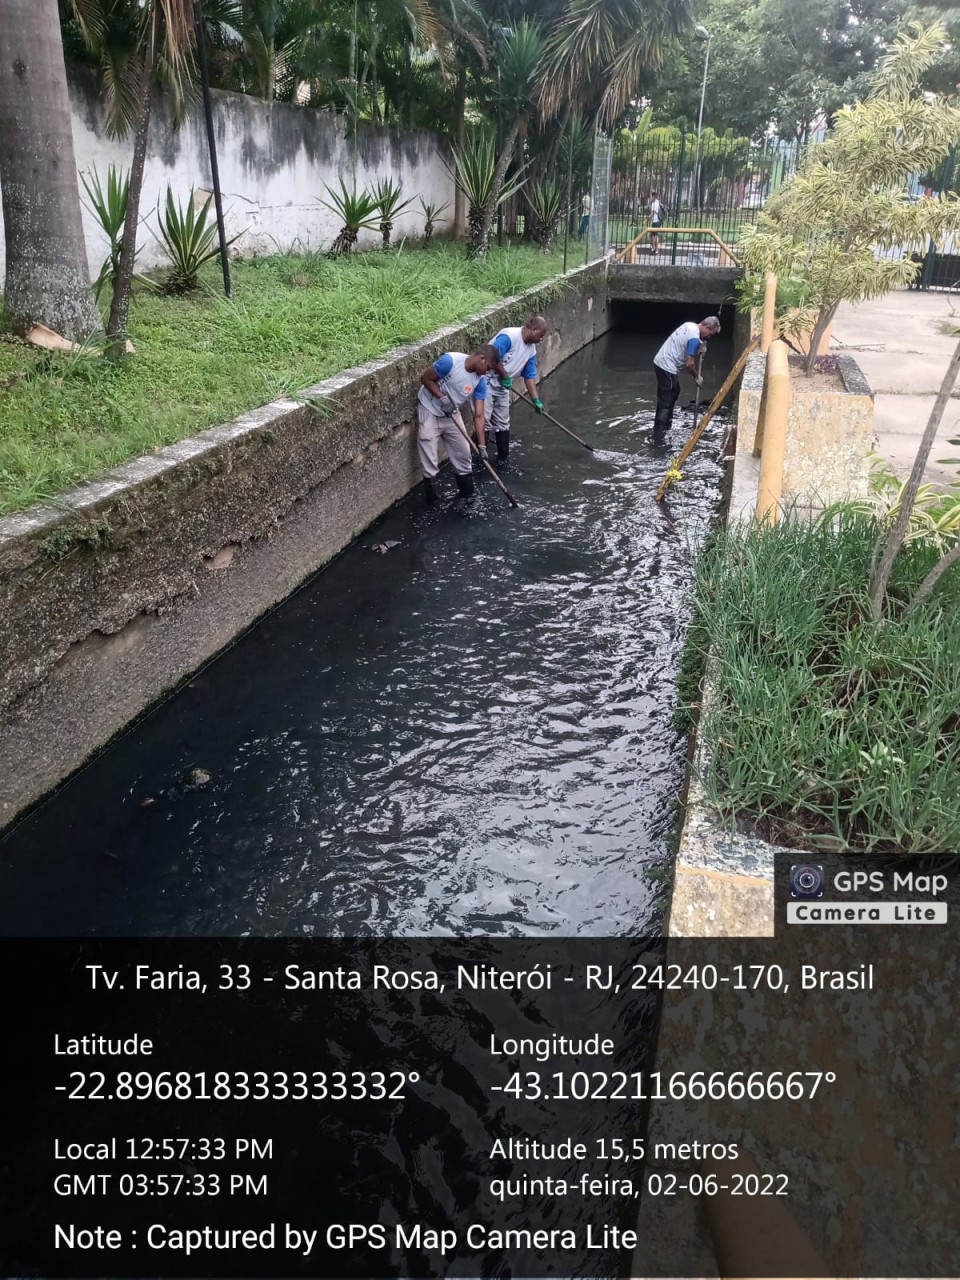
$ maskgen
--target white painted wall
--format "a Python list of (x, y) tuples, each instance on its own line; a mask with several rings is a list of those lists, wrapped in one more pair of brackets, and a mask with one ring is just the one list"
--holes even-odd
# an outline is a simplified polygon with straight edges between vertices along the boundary
[[(213, 97), (219, 166), (228, 236), (240, 235), (230, 252), (247, 256), (291, 249), (327, 249), (339, 230), (338, 219), (315, 198), (325, 194), (325, 182), (337, 188), (340, 175), (350, 189), (355, 175), (358, 187), (370, 186), (379, 178), (398, 178), (414, 204), (396, 220), (393, 239), (422, 235), (424, 221), (418, 198), (449, 205), (436, 229), (448, 228), (452, 220), (454, 185), (440, 159), (447, 145), (440, 134), (358, 124), (355, 144), (348, 120), (332, 113), (266, 102), (243, 95), (215, 91)], [(167, 260), (155, 236), (157, 204), (166, 200), (167, 183), (184, 206), (192, 189), (210, 191), (211, 179), (203, 112), (199, 102), (178, 129), (165, 102), (158, 100), (152, 123), (142, 198), (139, 267), (150, 268)], [(84, 173), (96, 166), (103, 182), (111, 162), (128, 171), (132, 157), (132, 137), (122, 141), (108, 137), (103, 106), (91, 81), (71, 77), (70, 89), (77, 168)], [(84, 209), (84, 224), (91, 275), (95, 277), (105, 256), (108, 243), (95, 219)], [(379, 243), (379, 231), (361, 233), (360, 244)], [(0, 274), (4, 264), (4, 244), (0, 233)]]

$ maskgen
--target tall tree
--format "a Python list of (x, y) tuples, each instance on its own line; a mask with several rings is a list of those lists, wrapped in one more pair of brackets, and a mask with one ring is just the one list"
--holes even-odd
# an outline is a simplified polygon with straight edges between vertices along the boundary
[[(89, 48), (101, 58), (108, 88), (113, 87), (114, 126), (119, 131), (134, 128), (134, 146), (125, 221), (118, 268), (115, 276), (107, 331), (111, 354), (116, 357), (124, 353), (135, 261), (140, 202), (157, 70), (162, 67), (168, 85), (178, 101), (186, 99), (193, 69), (194, 12), (191, 0), (101, 0), (70, 0)], [(118, 84), (113, 43), (118, 8), (125, 6), (136, 28), (137, 44), (135, 53), (123, 64), (122, 93), (117, 91)]]
[(671, 41), (692, 32), (697, 0), (569, 0), (562, 18), (553, 28), (541, 72), (541, 90), (545, 113), (555, 114), (568, 103), (591, 114), (597, 113), (602, 124), (612, 125), (639, 93), (643, 76), (659, 65)]
[(93, 300), (83, 232), (65, 67), (55, 0), (0, 0), (0, 191), (3, 209), (6, 257), (4, 304), (8, 323), (21, 334), (38, 322), (73, 340), (82, 340), (101, 327), (101, 319)]
[(486, 248), (507, 170), (525, 122), (535, 110), (534, 97), (545, 44), (544, 34), (538, 24), (521, 19), (503, 40), (502, 49), (493, 51), (497, 66), (497, 108), (506, 124), (506, 132), (499, 155), (492, 188), (484, 209), (480, 238), (481, 252)]

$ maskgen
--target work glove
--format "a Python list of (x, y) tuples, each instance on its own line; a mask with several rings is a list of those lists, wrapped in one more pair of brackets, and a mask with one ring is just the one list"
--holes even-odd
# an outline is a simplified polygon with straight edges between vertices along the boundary
[(695, 382), (698, 388), (703, 386), (703, 381), (702, 376), (695, 376)]
[(513, 385), (513, 378), (508, 374), (502, 376), (501, 380), (501, 384), (504, 389), (511, 389)]
[(453, 401), (449, 397), (445, 396), (438, 400), (438, 406), (442, 414), (446, 416), (452, 416), (456, 411), (456, 407)]
[(488, 453), (485, 445), (479, 445), (477, 453), (477, 461), (488, 461)]
[(538, 397), (533, 399), (532, 403), (534, 408), (537, 413), (542, 415), (544, 412), (544, 406), (542, 400)]

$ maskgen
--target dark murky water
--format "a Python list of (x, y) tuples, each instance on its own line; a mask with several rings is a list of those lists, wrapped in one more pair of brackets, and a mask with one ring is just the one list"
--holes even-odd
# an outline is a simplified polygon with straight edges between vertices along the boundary
[[(652, 355), (660, 340), (626, 332), (612, 335), (571, 359), (543, 385), (547, 408), (603, 451), (593, 457), (522, 406), (514, 407), (514, 448), (506, 478), (522, 506), (512, 511), (490, 481), (481, 483), (483, 515), (466, 520), (454, 509), (452, 476), (443, 474), (446, 502), (427, 514), (417, 493), (24, 821), (0, 845), (0, 932), (7, 934), (390, 934), (491, 933), (624, 935), (655, 929), (662, 906), (662, 879), (683, 771), (682, 749), (670, 724), (692, 552), (717, 504), (717, 427), (686, 468), (682, 491), (664, 510), (652, 501), (656, 485), (690, 429), (690, 414), (679, 412), (669, 440), (654, 445)], [(705, 393), (721, 380), (730, 360), (720, 342), (711, 345)], [(209, 773), (210, 783), (192, 790), (184, 781), (195, 768)], [(384, 556), (369, 549), (389, 539), (400, 544)]]

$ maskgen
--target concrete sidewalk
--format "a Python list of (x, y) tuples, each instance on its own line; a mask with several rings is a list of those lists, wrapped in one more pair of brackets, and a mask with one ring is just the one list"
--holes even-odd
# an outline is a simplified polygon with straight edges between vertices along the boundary
[[(842, 303), (834, 323), (831, 351), (847, 353), (855, 357), (875, 395), (875, 421), (880, 451), (904, 480), (909, 473), (931, 409), (949, 361), (960, 337), (949, 332), (954, 327), (960, 330), (960, 296), (902, 290), (855, 306)], [(937, 459), (960, 456), (960, 447), (947, 444), (948, 438), (960, 436), (960, 383), (959, 379), (930, 457), (924, 479), (945, 486), (960, 478), (960, 468), (939, 466)]]

